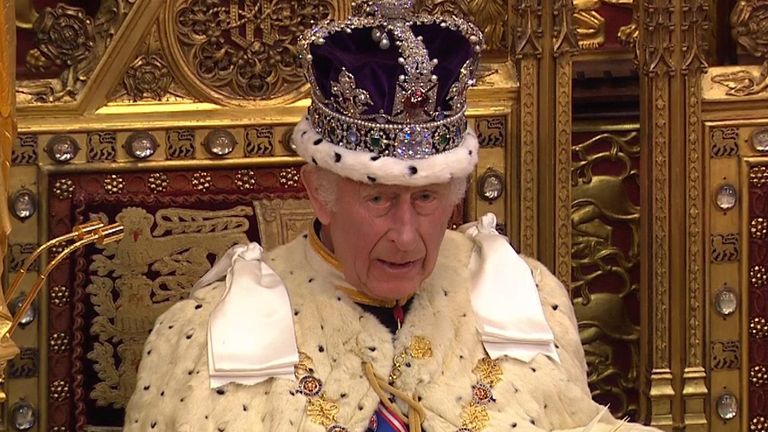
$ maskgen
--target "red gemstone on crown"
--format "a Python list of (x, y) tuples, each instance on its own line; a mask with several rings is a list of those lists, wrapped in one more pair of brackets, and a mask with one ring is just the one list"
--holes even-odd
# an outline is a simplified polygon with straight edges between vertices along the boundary
[(422, 89), (418, 88), (414, 88), (409, 91), (405, 96), (403, 102), (403, 106), (410, 112), (416, 111), (420, 111), (426, 108), (429, 103), (430, 98)]

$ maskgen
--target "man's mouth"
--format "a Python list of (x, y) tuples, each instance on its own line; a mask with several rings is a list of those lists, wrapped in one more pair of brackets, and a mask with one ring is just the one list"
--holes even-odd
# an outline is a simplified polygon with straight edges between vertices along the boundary
[(381, 259), (376, 260), (390, 271), (400, 272), (409, 270), (415, 267), (420, 260), (402, 261), (389, 261)]

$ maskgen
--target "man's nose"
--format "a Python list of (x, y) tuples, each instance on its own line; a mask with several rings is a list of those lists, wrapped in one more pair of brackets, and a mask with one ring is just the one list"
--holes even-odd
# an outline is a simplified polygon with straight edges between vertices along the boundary
[(410, 200), (406, 199), (402, 199), (397, 201), (394, 212), (392, 214), (391, 228), (388, 233), (388, 238), (395, 243), (398, 248), (403, 251), (409, 251), (416, 247), (418, 240), (417, 228), (418, 216)]

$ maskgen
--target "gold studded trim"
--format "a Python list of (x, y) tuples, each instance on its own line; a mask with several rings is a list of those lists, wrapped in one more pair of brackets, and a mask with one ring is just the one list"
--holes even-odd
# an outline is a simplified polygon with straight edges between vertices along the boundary
[(492, 393), (492, 388), (502, 380), (503, 371), (497, 361), (485, 357), (480, 359), (473, 370), (473, 373), (477, 376), (478, 380), (472, 387), (472, 397), (469, 403), (462, 408), (461, 416), (462, 424), (461, 428), (457, 429), (457, 432), (478, 432), (486, 428), (490, 419), (490, 416), (487, 409), (487, 405), (496, 401)]
[(431, 341), (425, 337), (421, 336), (414, 336), (407, 348), (394, 357), (393, 362), (393, 366), (390, 372), (388, 379), (389, 384), (393, 384), (400, 376), (402, 372), (402, 367), (408, 358), (411, 358), (419, 360), (424, 360), (432, 357), (432, 350)]
[(297, 381), (297, 387), (295, 391), (307, 397), (306, 413), (313, 423), (321, 425), (328, 431), (338, 432), (347, 431), (347, 428), (337, 422), (337, 416), (340, 410), (338, 404), (327, 397), (324, 390), (324, 386), (322, 381), (314, 375), (313, 361), (305, 352), (299, 352), (299, 361), (294, 367), (294, 371)]

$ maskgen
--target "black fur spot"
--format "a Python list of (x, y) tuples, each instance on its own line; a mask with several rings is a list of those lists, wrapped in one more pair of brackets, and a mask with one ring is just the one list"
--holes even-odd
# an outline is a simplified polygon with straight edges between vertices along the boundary
[(371, 156), (370, 160), (372, 161), (376, 161), (380, 159), (382, 157), (379, 155), (375, 155)]
[(313, 143), (313, 145), (317, 146), (317, 145), (321, 144), (323, 140), (322, 138), (320, 138), (316, 139)]
[(367, 176), (368, 181), (371, 183), (376, 183), (377, 179), (376, 178), (371, 176)]
[(318, 165), (318, 164), (315, 158), (313, 157), (312, 156), (311, 160), (314, 165)]
[(408, 167), (409, 173), (409, 175), (413, 175), (417, 174), (418, 170), (415, 166), (410, 166)]
[(336, 163), (340, 162), (342, 158), (341, 154), (337, 153), (339, 152), (334, 152), (334, 159)]

